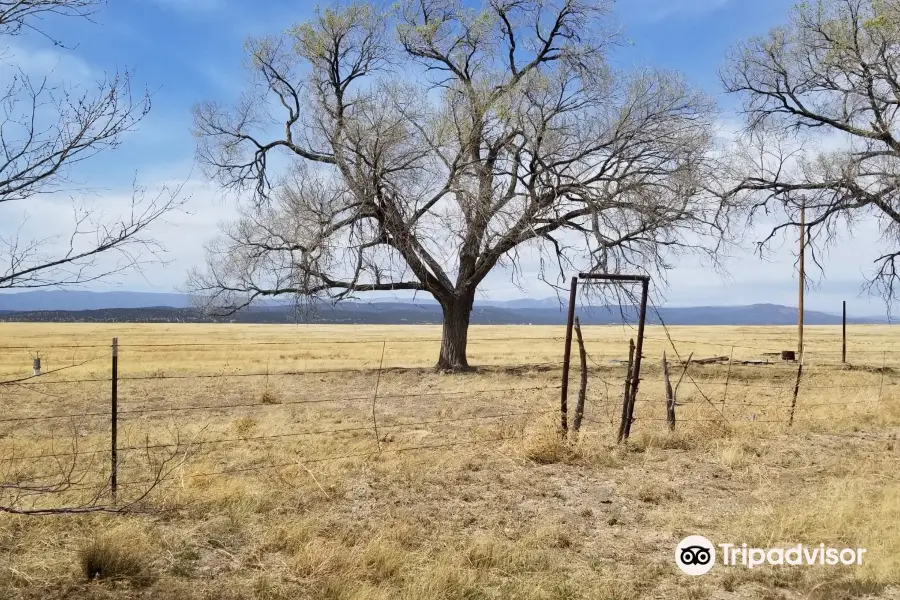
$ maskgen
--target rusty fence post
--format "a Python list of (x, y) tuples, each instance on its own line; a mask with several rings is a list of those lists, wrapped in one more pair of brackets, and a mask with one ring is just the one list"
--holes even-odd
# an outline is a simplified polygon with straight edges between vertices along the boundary
[(118, 380), (118, 339), (116, 336), (112, 341), (111, 391), (111, 463), (110, 486), (111, 495), (114, 506), (117, 501), (117, 466), (118, 462), (117, 441), (117, 426), (118, 404), (117, 386)]
[(846, 364), (846, 346), (847, 338), (846, 334), (847, 316), (847, 310), (846, 301), (843, 301), (842, 320), (842, 364)]
[(569, 373), (571, 354), (572, 337), (574, 322), (575, 305), (577, 290), (578, 278), (573, 276), (571, 280), (566, 332), (561, 387), (560, 410), (560, 418), (561, 434), (566, 437), (568, 429), (568, 406), (567, 402)]

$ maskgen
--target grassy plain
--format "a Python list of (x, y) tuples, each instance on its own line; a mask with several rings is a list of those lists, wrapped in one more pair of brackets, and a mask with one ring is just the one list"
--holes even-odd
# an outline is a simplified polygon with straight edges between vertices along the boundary
[[(840, 365), (840, 328), (808, 327), (805, 363), (792, 426), (788, 424), (798, 368), (766, 355), (793, 346), (794, 328), (715, 327), (669, 328), (648, 327), (645, 364), (631, 441), (615, 446), (629, 327), (584, 327), (589, 369), (586, 423), (577, 439), (563, 443), (555, 433), (564, 330), (553, 327), (472, 327), (469, 355), (479, 372), (458, 376), (433, 373), (441, 330), (435, 327), (64, 324), (0, 324), (0, 381), (28, 377), (33, 354), (40, 353), (46, 375), (0, 388), (0, 480), (21, 486), (0, 491), (0, 505), (43, 508), (107, 502), (111, 337), (119, 338), (119, 504), (142, 497), (162, 467), (166, 479), (127, 515), (0, 515), (0, 598), (320, 599), (637, 598), (900, 598), (900, 377), (900, 340), (890, 327), (850, 327), (848, 366)], [(801, 543), (868, 548), (862, 567), (716, 568), (706, 577), (688, 578), (673, 565), (674, 546), (688, 534), (702, 534), (717, 542), (771, 546)], [(666, 430), (660, 360), (664, 349), (671, 358), (730, 356), (735, 364), (692, 365), (679, 389), (676, 432)], [(21, 492), (34, 481), (52, 482), (65, 475), (74, 484), (51, 495)], [(578, 351), (574, 353), (570, 401), (574, 403), (578, 374)], [(741, 360), (767, 360), (770, 365), (740, 365)]]

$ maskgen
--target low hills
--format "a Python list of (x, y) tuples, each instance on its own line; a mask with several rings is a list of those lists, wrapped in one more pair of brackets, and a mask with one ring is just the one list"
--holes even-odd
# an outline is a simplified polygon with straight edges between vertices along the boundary
[[(348, 302), (336, 305), (320, 304), (311, 310), (297, 311), (293, 306), (282, 304), (256, 306), (227, 317), (210, 316), (191, 307), (188, 297), (180, 294), (153, 294), (126, 292), (39, 291), (0, 294), (0, 321), (39, 322), (142, 323), (194, 323), (217, 322), (258, 323), (415, 324), (440, 324), (441, 308), (431, 300), (403, 301)], [(657, 324), (662, 319), (668, 325), (791, 325), (797, 323), (797, 309), (775, 304), (754, 304), (742, 306), (668, 307), (648, 311), (648, 322)], [(476, 303), (471, 320), (473, 324), (516, 325), (556, 325), (565, 323), (567, 313), (556, 298)], [(578, 308), (580, 321), (586, 325), (612, 324), (636, 321), (638, 311), (633, 306), (592, 306)], [(835, 325), (841, 322), (840, 316), (814, 311), (805, 311), (805, 322), (809, 325)], [(886, 323), (876, 318), (849, 318), (848, 323)]]

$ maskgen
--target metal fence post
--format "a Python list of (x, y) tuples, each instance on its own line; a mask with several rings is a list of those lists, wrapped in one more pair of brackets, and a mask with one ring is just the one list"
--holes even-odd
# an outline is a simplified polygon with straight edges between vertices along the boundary
[(117, 415), (118, 409), (117, 405), (118, 355), (118, 337), (112, 339), (112, 362), (111, 385), (111, 466), (110, 485), (112, 500), (115, 505), (117, 499)]
[(732, 368), (734, 351), (734, 347), (732, 344), (726, 376), (722, 402), (723, 412), (724, 417), (724, 411), (725, 405), (727, 400), (728, 388), (730, 381), (730, 375)]
[(842, 363), (846, 365), (846, 343), (847, 339), (846, 335), (847, 315), (847, 310), (846, 301), (843, 301), (842, 322)]

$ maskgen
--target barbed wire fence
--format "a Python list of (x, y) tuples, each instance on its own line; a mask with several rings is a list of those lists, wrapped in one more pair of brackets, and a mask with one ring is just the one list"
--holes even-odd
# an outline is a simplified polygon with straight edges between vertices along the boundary
[[(384, 366), (385, 340), (304, 340), (300, 342), (250, 342), (237, 344), (240, 349), (321, 344), (331, 346), (371, 344), (380, 347), (381, 359), (371, 366), (273, 369), (257, 370), (244, 362), (235, 368), (226, 363), (214, 372), (167, 372), (140, 364), (148, 352), (177, 349), (188, 353), (210, 348), (236, 351), (236, 343), (120, 343), (117, 337), (112, 344), (62, 344), (45, 350), (76, 352), (50, 368), (0, 380), (0, 512), (31, 514), (141, 511), (152, 492), (169, 482), (292, 468), (308, 471), (308, 465), (461, 447), (479, 447), (523, 439), (527, 427), (537, 427), (557, 411), (552, 400), (559, 385), (544, 378), (522, 381), (522, 372), (541, 374), (559, 368), (560, 362), (547, 361), (489, 365), (486, 371), (512, 374), (512, 381), (466, 378), (459, 390), (416, 381), (433, 368)], [(473, 344), (535, 341), (535, 337), (473, 340)], [(35, 351), (32, 346), (0, 346), (0, 352)], [(247, 449), (261, 450), (268, 460), (240, 456)], [(391, 340), (389, 344), (422, 343), (430, 340)]]
[[(142, 366), (145, 355), (162, 349), (190, 352), (235, 350), (235, 342), (114, 344), (61, 344), (52, 349), (67, 352), (65, 361), (57, 359), (46, 370), (0, 379), (0, 512), (30, 514), (140, 511), (152, 493), (167, 483), (281, 469), (309, 470), (309, 465), (452, 448), (494, 445), (526, 438), (526, 430), (558, 422), (561, 361), (542, 361), (487, 365), (484, 370), (509, 375), (508, 379), (447, 378), (461, 389), (448, 389), (421, 375), (433, 368), (384, 365), (385, 345), (438, 342), (419, 338), (408, 340), (302, 340), (302, 345), (373, 345), (377, 350), (369, 366), (271, 369), (267, 359), (265, 370), (225, 364), (214, 372), (169, 372)], [(688, 424), (793, 426), (799, 423), (827, 423), (835, 418), (829, 409), (861, 411), (881, 405), (898, 386), (893, 365), (900, 353), (881, 350), (855, 351), (865, 365), (839, 366), (842, 372), (866, 379), (852, 382), (819, 381), (823, 373), (837, 372), (828, 352), (805, 353), (795, 364), (778, 360), (779, 350), (755, 344), (736, 344), (674, 338), (663, 322), (663, 336), (644, 336), (674, 353), (673, 366), (682, 375), (669, 400), (665, 390), (662, 365), (647, 353), (642, 388), (630, 421), (647, 430), (680, 429)], [(628, 375), (623, 344), (622, 355), (583, 349), (584, 395), (578, 415), (580, 428), (614, 439)], [(564, 337), (523, 337), (470, 340), (474, 343), (560, 343)], [(239, 343), (241, 349), (299, 345), (296, 341), (256, 341)], [(27, 346), (0, 346), (0, 353), (36, 350)], [(699, 349), (723, 348), (720, 355), (704, 358)], [(118, 372), (119, 352), (127, 367), (125, 375)], [(265, 460), (243, 450), (259, 449)]]
[[(665, 343), (659, 363), (645, 355), (645, 370), (640, 381), (656, 382), (658, 386), (643, 386), (640, 398), (630, 392), (631, 361), (619, 356), (605, 359), (585, 350), (583, 341), (578, 340), (586, 360), (581, 363), (583, 387), (585, 372), (592, 372), (601, 385), (602, 395), (579, 393), (587, 396), (587, 404), (596, 413), (583, 415), (584, 422), (628, 432), (634, 422), (647, 423), (651, 432), (664, 426), (671, 431), (676, 430), (676, 423), (701, 423), (729, 426), (764, 424), (781, 425), (790, 428), (799, 423), (832, 424), (847, 416), (857, 416), (869, 409), (878, 409), (889, 399), (893, 400), (898, 385), (896, 366), (887, 364), (900, 361), (900, 350), (855, 350), (852, 354), (863, 363), (844, 362), (846, 350), (804, 352), (794, 359), (783, 359), (783, 349), (752, 344), (720, 343), (708, 340), (687, 340), (674, 338), (655, 306), (656, 318), (665, 336), (645, 335), (644, 340)], [(841, 378), (868, 377), (869, 381), (847, 383), (835, 382), (817, 383), (821, 378), (836, 374)], [(697, 348), (721, 348), (727, 352), (706, 357), (698, 356)], [(677, 384), (672, 388), (668, 370), (673, 364), (680, 373)], [(639, 414), (626, 410), (629, 402), (639, 407)], [(667, 349), (674, 353), (675, 361), (666, 358)], [(739, 351), (746, 357), (735, 360), (735, 350)], [(621, 404), (620, 423), (615, 420)], [(679, 396), (686, 386), (689, 394)]]

